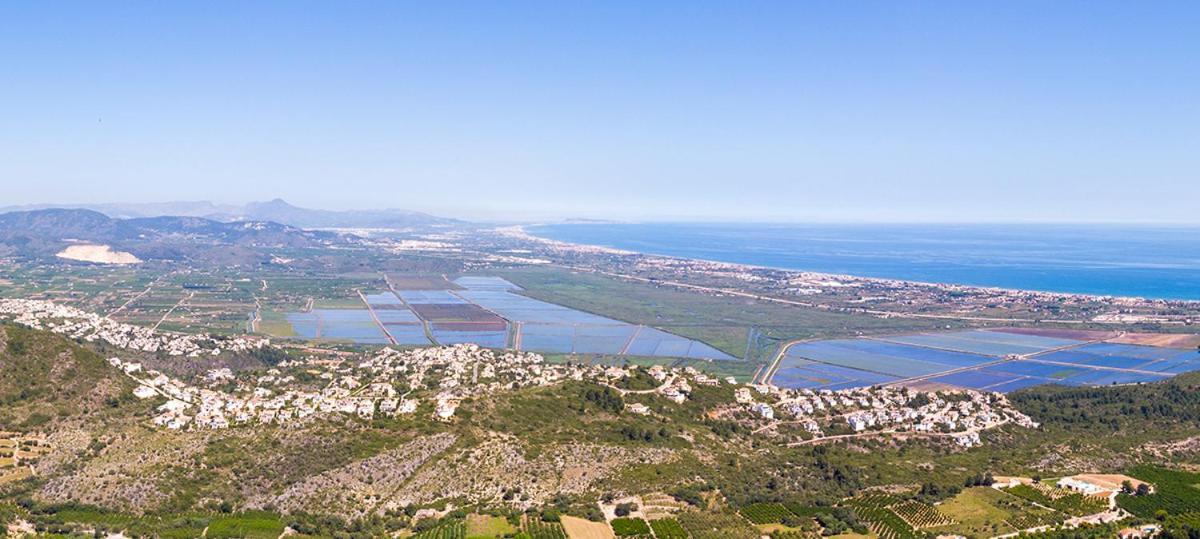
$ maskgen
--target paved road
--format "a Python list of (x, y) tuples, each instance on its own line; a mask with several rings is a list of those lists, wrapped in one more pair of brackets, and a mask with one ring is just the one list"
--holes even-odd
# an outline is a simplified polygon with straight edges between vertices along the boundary
[(366, 307), (372, 318), (392, 345), (397, 345), (398, 341), (394, 338), (381, 321), (361, 290), (355, 290)]

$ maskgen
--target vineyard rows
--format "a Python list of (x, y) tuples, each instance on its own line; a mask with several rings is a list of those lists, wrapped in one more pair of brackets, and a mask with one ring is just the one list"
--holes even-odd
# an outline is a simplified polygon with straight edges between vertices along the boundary
[(537, 518), (531, 518), (527, 517), (524, 522), (522, 528), (523, 533), (531, 539), (567, 539), (567, 536), (561, 524), (554, 522), (545, 522)]
[(437, 527), (414, 535), (412, 539), (465, 539), (466, 533), (465, 524), (462, 520), (445, 524)]

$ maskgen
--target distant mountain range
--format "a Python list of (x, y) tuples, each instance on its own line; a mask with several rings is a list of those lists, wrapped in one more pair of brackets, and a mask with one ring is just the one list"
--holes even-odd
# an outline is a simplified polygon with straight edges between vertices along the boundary
[(141, 260), (189, 261), (227, 265), (258, 264), (270, 262), (278, 253), (286, 249), (322, 247), (347, 242), (347, 238), (334, 232), (316, 231), (268, 221), (249, 221), (225, 222), (199, 217), (169, 216), (116, 219), (96, 211), (85, 209), (41, 209), (0, 214), (0, 254), (49, 259), (70, 245), (90, 244), (107, 245), (118, 251), (131, 253)]
[(207, 201), (190, 201), (155, 203), (52, 204), (2, 207), (0, 212), (27, 211), (53, 209), (81, 209), (94, 211), (115, 219), (130, 219), (160, 217), (196, 217), (221, 222), (266, 221), (302, 228), (364, 228), (401, 229), (448, 226), (462, 222), (412, 211), (391, 209), (351, 211), (336, 211), (302, 208), (292, 205), (279, 198), (265, 202), (253, 202), (242, 206), (217, 204)]

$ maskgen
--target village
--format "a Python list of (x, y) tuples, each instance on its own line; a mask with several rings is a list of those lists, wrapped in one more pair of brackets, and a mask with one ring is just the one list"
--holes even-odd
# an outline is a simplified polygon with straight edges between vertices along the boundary
[(242, 337), (230, 337), (194, 334), (175, 334), (155, 331), (151, 328), (117, 322), (108, 318), (73, 307), (43, 300), (17, 299), (0, 299), (0, 319), (9, 319), (18, 324), (34, 329), (43, 329), (74, 339), (90, 342), (102, 342), (121, 348), (144, 352), (195, 358), (205, 354), (216, 356), (226, 351), (243, 352), (271, 345), (268, 339)]
[(979, 432), (1009, 424), (1036, 429), (1039, 424), (1011, 406), (1003, 394), (968, 390), (920, 391), (898, 386), (878, 386), (840, 390), (792, 390), (763, 385), (750, 385), (736, 389), (734, 400), (759, 419), (760, 425), (756, 433), (779, 433), (781, 426), (799, 426), (803, 432), (802, 437), (788, 445), (803, 445), (847, 438), (888, 434), (950, 437), (958, 446), (968, 448), (982, 444)]
[[(433, 418), (444, 421), (451, 419), (463, 398), (499, 390), (553, 382), (563, 376), (562, 369), (542, 369), (540, 355), (519, 353), (498, 353), (472, 345), (459, 346), (403, 350), (385, 348), (358, 363), (348, 361), (331, 363), (324, 360), (282, 362), (259, 377), (238, 378), (228, 369), (215, 369), (205, 374), (204, 381), (209, 387), (190, 385), (135, 362), (126, 362), (114, 357), (108, 361), (139, 383), (133, 394), (142, 399), (161, 397), (168, 399), (156, 409), (160, 414), (153, 419), (154, 424), (170, 429), (197, 428), (218, 429), (248, 423), (292, 425), (332, 414), (344, 414), (370, 420), (378, 416), (396, 416), (416, 413), (421, 400), (409, 395), (416, 391), (432, 390)], [(295, 389), (296, 375), (283, 372), (294, 368), (320, 380), (325, 384), (318, 390)], [(234, 385), (231, 392), (214, 388), (228, 384)], [(397, 387), (407, 388), (402, 395)]]
[[(120, 369), (138, 384), (133, 393), (140, 399), (165, 398), (152, 422), (168, 429), (202, 428), (219, 429), (247, 423), (297, 425), (314, 418), (342, 414), (368, 421), (378, 418), (417, 414), (423, 402), (428, 402), (430, 418), (437, 421), (451, 421), (462, 400), (525, 387), (552, 385), (566, 379), (611, 384), (631, 375), (631, 368), (546, 363), (539, 353), (499, 352), (469, 344), (402, 350), (386, 347), (356, 363), (352, 361), (331, 362), (314, 358), (285, 362), (250, 380), (237, 378), (229, 369), (212, 369), (203, 378), (208, 387), (190, 385), (135, 362), (127, 362), (115, 357), (109, 359), (110, 364)], [(722, 382), (692, 368), (670, 369), (655, 366), (649, 370), (665, 383), (651, 392), (677, 403), (685, 402), (693, 384), (717, 385)], [(324, 388), (309, 391), (293, 388), (297, 375), (283, 372), (295, 369), (324, 381)], [(650, 409), (635, 402), (627, 407), (632, 414), (646, 414)], [(214, 388), (233, 384), (231, 392)]]

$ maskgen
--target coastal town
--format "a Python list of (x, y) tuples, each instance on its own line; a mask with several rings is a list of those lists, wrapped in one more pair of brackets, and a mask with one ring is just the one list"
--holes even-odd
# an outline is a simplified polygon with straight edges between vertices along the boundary
[(1079, 294), (973, 286), (950, 283), (933, 283), (794, 270), (631, 252), (618, 249), (558, 241), (537, 236), (517, 225), (493, 229), (494, 242), (520, 252), (531, 264), (556, 264), (573, 270), (672, 287), (702, 293), (727, 295), (794, 306), (873, 316), (942, 320), (960, 320), (1080, 324), (1094, 324), (1117, 329), (1137, 324), (1153, 324), (1165, 327), (1191, 326), (1196, 320), (1192, 302), (1188, 301)]

